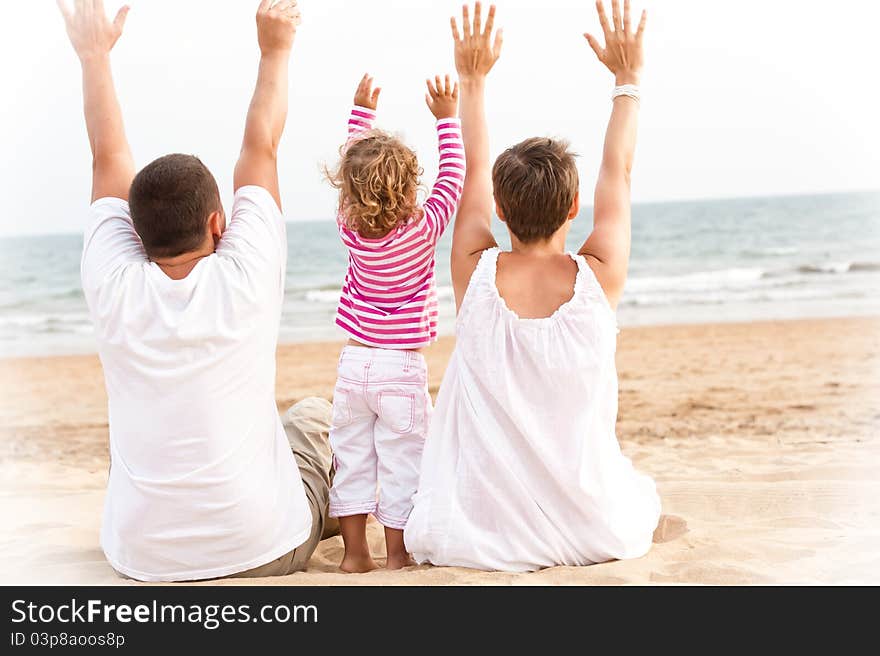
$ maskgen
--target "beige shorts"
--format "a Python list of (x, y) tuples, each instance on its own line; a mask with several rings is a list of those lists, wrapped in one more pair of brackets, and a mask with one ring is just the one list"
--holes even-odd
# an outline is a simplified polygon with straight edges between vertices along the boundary
[(337, 534), (339, 530), (338, 521), (328, 517), (329, 496), (333, 474), (332, 469), (332, 456), (328, 439), (331, 415), (331, 404), (324, 399), (314, 398), (305, 399), (291, 407), (282, 418), (291, 448), (297, 462), (312, 515), (312, 530), (308, 539), (294, 550), (271, 562), (246, 571), (230, 575), (224, 578), (251, 578), (281, 576), (305, 569), (320, 541)]

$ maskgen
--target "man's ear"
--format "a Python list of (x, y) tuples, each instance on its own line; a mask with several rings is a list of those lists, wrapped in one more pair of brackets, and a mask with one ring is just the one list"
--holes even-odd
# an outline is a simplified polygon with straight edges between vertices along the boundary
[(208, 228), (215, 245), (216, 246), (219, 242), (225, 230), (225, 216), (221, 209), (210, 214), (208, 220)]
[(579, 198), (580, 194), (578, 190), (576, 193), (569, 212), (567, 219), (571, 221), (575, 219), (578, 215), (580, 211), (580, 202)]

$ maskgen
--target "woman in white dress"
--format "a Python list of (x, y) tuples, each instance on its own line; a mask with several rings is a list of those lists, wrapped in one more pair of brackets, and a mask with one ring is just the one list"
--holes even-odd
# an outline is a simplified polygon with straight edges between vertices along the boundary
[[(612, 25), (598, 2), (605, 47), (589, 34), (585, 36), (601, 62), (616, 76), (613, 105), (595, 197), (593, 232), (577, 254), (565, 253), (565, 239), (579, 209), (578, 174), (566, 144), (547, 139), (529, 139), (503, 153), (490, 172), (487, 129), (483, 104), (485, 78), (500, 54), (500, 34), (493, 40), (494, 6), (483, 27), (479, 2), (472, 23), (465, 7), (463, 37), (453, 20), (456, 62), (461, 84), (461, 109), (468, 171), (454, 232), (452, 271), (458, 309), (457, 344), (442, 384), (423, 456), (420, 484), (405, 532), (405, 544), (418, 562), (506, 571), (527, 571), (555, 565), (580, 565), (645, 555), (661, 512), (654, 481), (636, 471), (617, 443), (616, 307), (625, 283), (630, 247), (630, 175), (636, 140), (644, 17), (634, 30), (627, 0), (623, 14), (615, 0)], [(500, 251), (490, 230), (494, 188), (494, 209), (511, 232), (511, 251)]]

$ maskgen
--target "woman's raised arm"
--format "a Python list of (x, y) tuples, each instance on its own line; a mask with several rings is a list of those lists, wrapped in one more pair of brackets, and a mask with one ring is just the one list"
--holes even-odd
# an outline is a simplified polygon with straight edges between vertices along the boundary
[(607, 130), (602, 161), (594, 198), (594, 226), (591, 234), (579, 252), (586, 256), (613, 308), (617, 306), (625, 284), (630, 254), (631, 234), (631, 214), (630, 183), (637, 136), (640, 78), (643, 65), (643, 37), (647, 14), (642, 13), (638, 28), (633, 31), (630, 16), (630, 0), (625, 0), (622, 16), (619, 0), (612, 2), (613, 26), (609, 24), (602, 1), (598, 0), (596, 4), (605, 42), (604, 49), (590, 33), (585, 36), (599, 60), (615, 75), (616, 84), (611, 117)]

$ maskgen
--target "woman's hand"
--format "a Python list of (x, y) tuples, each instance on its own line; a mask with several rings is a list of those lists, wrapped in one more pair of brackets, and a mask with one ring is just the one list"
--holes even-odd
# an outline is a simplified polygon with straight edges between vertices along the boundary
[(455, 17), (451, 18), (451, 25), (455, 45), (454, 49), (456, 69), (462, 82), (485, 78), (500, 57), (503, 40), (503, 33), (501, 29), (497, 32), (493, 42), (492, 35), (496, 10), (495, 5), (491, 5), (484, 30), (482, 24), (482, 7), (480, 2), (475, 2), (473, 23), (471, 22), (468, 5), (463, 5), (463, 37), (461, 36)]
[(354, 101), (355, 106), (363, 107), (371, 110), (376, 111), (381, 90), (381, 88), (373, 88), (373, 79), (367, 72), (360, 82), (355, 94)]
[(426, 81), (428, 92), (426, 95), (426, 101), (430, 110), (437, 120), (458, 117), (459, 84), (457, 82), (453, 85), (448, 74), (445, 77), (445, 82), (438, 74), (433, 81), (429, 79)]
[(617, 85), (632, 84), (639, 84), (644, 61), (643, 48), (643, 37), (646, 20), (646, 11), (642, 12), (640, 22), (636, 31), (632, 30), (630, 14), (630, 0), (624, 0), (624, 11), (621, 17), (619, 0), (612, 0), (613, 30), (608, 21), (602, 0), (597, 0), (596, 6), (605, 41), (605, 48), (601, 47), (595, 37), (588, 33), (584, 35), (598, 58), (615, 76)]

